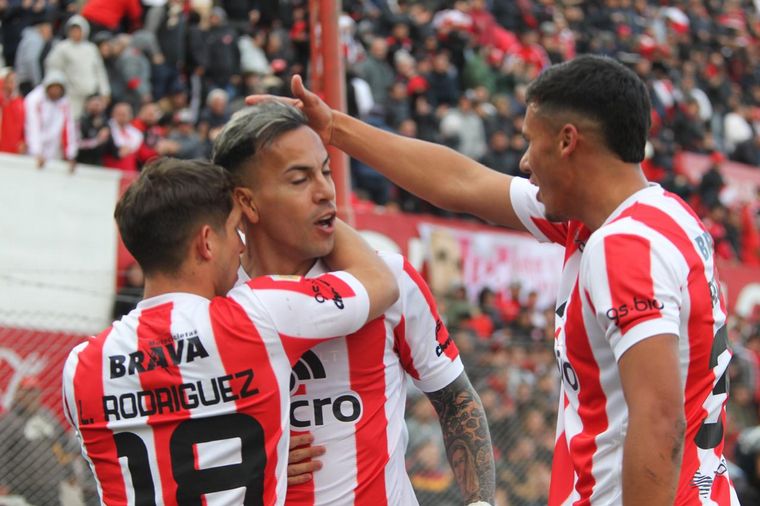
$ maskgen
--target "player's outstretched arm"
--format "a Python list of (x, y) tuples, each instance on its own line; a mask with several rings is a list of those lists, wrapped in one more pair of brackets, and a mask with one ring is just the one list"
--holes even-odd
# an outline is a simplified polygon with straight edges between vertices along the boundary
[(678, 341), (676, 335), (662, 334), (647, 339), (635, 345), (623, 354), (619, 362), (620, 375), (628, 410), (628, 427), (624, 445), (623, 464), (623, 504), (672, 505), (675, 498), (682, 459), (685, 427), (683, 391), (679, 370)]
[(439, 417), (448, 459), (453, 471), (465, 504), (476, 503), (481, 501), (494, 505), (495, 483), (495, 472), (493, 451), (488, 424), (480, 398), (472, 386), (464, 371), (453, 382), (440, 390), (426, 394), (432, 403)]
[(522, 231), (524, 227), (517, 217), (510, 203), (509, 188), (511, 176), (494, 171), (447, 147), (394, 134), (371, 126), (347, 115), (333, 110), (316, 95), (305, 88), (300, 76), (295, 75), (291, 83), (294, 99), (262, 95), (249, 96), (246, 100), (249, 105), (266, 100), (277, 99), (301, 108), (309, 119), (309, 124), (320, 136), (325, 144), (331, 144), (379, 171), (395, 183), (435, 205), (448, 210), (473, 214), (485, 220)]
[(356, 231), (340, 220), (335, 219), (335, 246), (332, 252), (324, 259), (330, 269), (345, 271), (351, 274), (359, 280), (368, 292), (370, 303), (368, 321), (372, 320), (383, 314), (399, 298), (399, 290), (397, 282), (390, 269), (380, 257)]

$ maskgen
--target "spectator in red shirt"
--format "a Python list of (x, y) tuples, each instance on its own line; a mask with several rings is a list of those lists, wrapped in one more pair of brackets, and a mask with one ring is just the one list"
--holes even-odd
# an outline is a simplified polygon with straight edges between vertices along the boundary
[(91, 26), (90, 34), (95, 34), (101, 31), (119, 32), (123, 21), (127, 21), (129, 31), (133, 31), (141, 27), (142, 7), (140, 0), (88, 0), (81, 10), (81, 15), (88, 20)]
[(167, 129), (159, 124), (162, 112), (157, 103), (150, 102), (142, 105), (136, 118), (132, 121), (132, 125), (143, 134), (143, 141), (137, 153), (137, 158), (138, 166), (141, 167), (154, 158), (165, 155), (173, 155), (179, 150), (179, 145), (176, 143), (167, 139)]
[(133, 116), (131, 106), (127, 103), (121, 102), (114, 105), (112, 111), (111, 118), (108, 123), (111, 135), (111, 149), (103, 157), (104, 167), (120, 169), (124, 171), (133, 172), (137, 172), (137, 153), (143, 142), (143, 134), (136, 128), (131, 123)]
[(24, 132), (25, 113), (23, 97), (19, 95), (16, 84), (16, 76), (15, 72), (11, 70), (5, 76), (2, 82), (2, 91), (0, 94), (0, 151), (3, 152), (19, 154), (26, 151)]

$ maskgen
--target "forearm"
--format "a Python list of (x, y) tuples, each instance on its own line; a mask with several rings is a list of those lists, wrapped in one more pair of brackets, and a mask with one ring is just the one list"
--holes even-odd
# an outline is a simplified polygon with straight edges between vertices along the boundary
[(448, 459), (453, 470), (465, 504), (478, 501), (483, 501), (494, 505), (495, 481), (495, 470), (492, 445), (487, 420), (479, 397), (470, 383), (464, 371), (453, 383), (438, 391), (427, 394), (439, 417)]
[(655, 506), (662, 505), (672, 505), (675, 498), (681, 465), (685, 422), (681, 420), (666, 421), (661, 419), (653, 421), (652, 416), (643, 415), (638, 417), (630, 417), (624, 446), (623, 465), (623, 505), (636, 505), (643, 504)]
[(382, 173), (395, 183), (422, 198), (439, 207), (454, 211), (468, 211), (467, 206), (466, 192), (474, 174), (484, 168), (471, 159), (447, 147), (433, 143), (394, 134), (374, 127), (345, 114), (334, 112), (334, 119), (331, 144)]
[(370, 300), (369, 320), (376, 318), (382, 314), (398, 299), (399, 293), (398, 285), (392, 273), (386, 264), (380, 257), (357, 232), (340, 220), (335, 219), (335, 246), (330, 254), (323, 259), (331, 270), (345, 270), (357, 278), (367, 290)]

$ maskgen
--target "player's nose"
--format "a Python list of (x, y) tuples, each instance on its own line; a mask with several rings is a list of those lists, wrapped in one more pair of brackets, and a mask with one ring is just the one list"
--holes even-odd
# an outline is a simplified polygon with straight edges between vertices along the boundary
[(524, 173), (529, 174), (531, 173), (531, 171), (528, 160), (528, 152), (526, 149), (526, 151), (522, 156), (519, 162), (519, 170)]

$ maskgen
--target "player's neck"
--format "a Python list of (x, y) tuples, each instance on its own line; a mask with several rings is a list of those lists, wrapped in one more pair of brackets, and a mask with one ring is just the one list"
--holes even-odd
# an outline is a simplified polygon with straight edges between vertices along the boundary
[(317, 260), (315, 259), (298, 259), (290, 257), (275, 249), (259, 244), (255, 240), (247, 244), (246, 249), (241, 258), (241, 263), (246, 273), (251, 277), (255, 277), (274, 274), (287, 275), (296, 275), (303, 276), (307, 274)]
[(632, 195), (648, 186), (648, 182), (637, 164), (618, 163), (611, 169), (609, 165), (593, 170), (587, 184), (579, 186), (580, 193), (578, 201), (586, 204), (579, 207), (579, 219), (592, 231), (598, 229), (622, 203)]
[(158, 274), (160, 275), (146, 276), (144, 292), (144, 299), (146, 299), (169, 293), (188, 293), (198, 295), (208, 299), (212, 299), (216, 295), (213, 283), (207, 283), (195, 279), (184, 277), (174, 277)]

